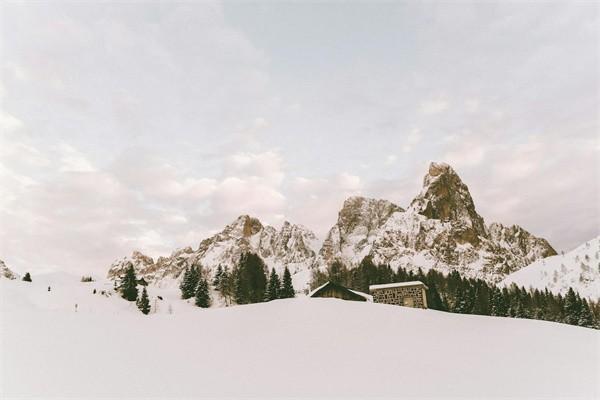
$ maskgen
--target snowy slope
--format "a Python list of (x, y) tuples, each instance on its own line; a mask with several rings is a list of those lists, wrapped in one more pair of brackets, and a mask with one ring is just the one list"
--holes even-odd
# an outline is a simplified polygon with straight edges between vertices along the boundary
[(502, 284), (509, 285), (513, 283), (527, 288), (548, 289), (555, 293), (566, 294), (570, 286), (582, 296), (593, 299), (600, 299), (600, 237), (596, 237), (567, 253), (539, 260), (524, 268), (510, 275), (503, 280)]
[[(362, 398), (378, 396), (389, 398), (486, 398), (495, 397), (527, 399), (540, 398), (599, 398), (599, 351), (600, 332), (594, 330), (545, 322), (452, 314), (377, 304), (325, 299), (300, 298), (253, 305), (203, 310), (179, 301), (173, 314), (142, 315), (122, 299), (91, 295), (91, 286), (69, 279), (55, 280), (51, 292), (47, 292), (45, 277), (34, 277), (34, 283), (0, 280), (0, 399), (22, 397), (125, 398), (240, 397), (277, 398), (294, 396), (298, 398)], [(80, 310), (74, 313), (72, 292), (79, 298)]]

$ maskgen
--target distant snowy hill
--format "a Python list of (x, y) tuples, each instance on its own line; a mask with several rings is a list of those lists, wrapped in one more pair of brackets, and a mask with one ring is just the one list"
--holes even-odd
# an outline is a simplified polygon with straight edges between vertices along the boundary
[(75, 277), (34, 275), (32, 283), (0, 279), (0, 398), (162, 398), (359, 398), (468, 398), (555, 399), (576, 398), (594, 399), (599, 397), (597, 352), (600, 333), (596, 330), (540, 321), (455, 314), (387, 305), (305, 297), (244, 306), (213, 309), (200, 309), (178, 298), (178, 292), (151, 287), (152, 304), (158, 292), (165, 298), (162, 303), (172, 303), (172, 315), (166, 305), (159, 314), (142, 315), (133, 304), (113, 295), (102, 295), (113, 286), (109, 281), (82, 283)]
[(505, 285), (516, 284), (520, 286), (542, 289), (546, 288), (555, 293), (566, 294), (570, 286), (582, 296), (593, 299), (600, 299), (600, 237), (596, 237), (573, 250), (562, 255), (558, 255), (539, 260), (524, 268), (508, 276), (501, 283)]
[(144, 277), (148, 282), (165, 285), (180, 277), (185, 268), (194, 265), (201, 265), (210, 271), (214, 270), (220, 265), (231, 269), (239, 260), (242, 253), (249, 251), (259, 254), (265, 262), (269, 268), (275, 268), (280, 274), (287, 265), (293, 275), (300, 274), (301, 284), (307, 280), (306, 273), (314, 262), (318, 248), (318, 242), (314, 233), (300, 225), (295, 225), (286, 221), (279, 230), (271, 226), (263, 224), (257, 219), (244, 214), (227, 226), (220, 232), (209, 238), (202, 241), (196, 251), (189, 247), (174, 251), (169, 257), (160, 257), (155, 261), (139, 252), (134, 252), (131, 257), (126, 257), (113, 263), (108, 271), (108, 277), (113, 279), (122, 275), (129, 264), (133, 265), (139, 277)]
[(336, 223), (329, 232), (319, 253), (317, 264), (322, 269), (336, 259), (350, 266), (358, 264), (365, 256), (370, 255), (375, 262), (388, 264), (395, 268), (399, 266), (414, 270), (420, 267), (426, 270), (432, 268), (445, 272), (456, 270), (465, 276), (479, 278), (494, 283), (534, 261), (557, 253), (546, 240), (534, 236), (519, 226), (506, 227), (495, 222), (486, 227), (483, 219), (476, 211), (474, 203), (467, 187), (449, 165), (441, 163), (432, 163), (425, 177), (421, 193), (416, 196), (407, 210), (387, 201), (360, 197), (352, 197), (345, 201)]

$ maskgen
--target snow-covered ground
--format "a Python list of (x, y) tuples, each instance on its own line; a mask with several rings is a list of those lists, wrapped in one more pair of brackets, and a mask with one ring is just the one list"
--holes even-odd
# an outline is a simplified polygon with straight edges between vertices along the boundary
[[(0, 398), (106, 398), (257, 397), (363, 398), (379, 396), (389, 398), (444, 398), (599, 398), (600, 391), (600, 332), (589, 329), (538, 321), (460, 315), (377, 304), (304, 297), (261, 304), (203, 310), (179, 300), (175, 289), (165, 289), (159, 313), (143, 316), (133, 305), (115, 296), (92, 295), (92, 289), (110, 290), (110, 283), (80, 283), (77, 277), (55, 274), (50, 276), (33, 276), (34, 282), (0, 280)], [(172, 314), (166, 313), (166, 304), (171, 304)]]
[(505, 285), (515, 284), (528, 288), (547, 289), (555, 293), (565, 295), (570, 286), (582, 296), (596, 300), (600, 299), (600, 237), (596, 237), (567, 253), (538, 260), (526, 267), (507, 276), (501, 283)]

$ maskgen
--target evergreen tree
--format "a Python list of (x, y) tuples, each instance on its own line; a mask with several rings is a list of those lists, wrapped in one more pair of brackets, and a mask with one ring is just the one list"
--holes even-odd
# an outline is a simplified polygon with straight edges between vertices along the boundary
[(187, 299), (191, 297), (189, 293), (190, 273), (190, 268), (186, 266), (185, 270), (184, 271), (182, 280), (179, 286), (181, 293), (182, 300), (183, 299)]
[(31, 276), (29, 272), (26, 272), (23, 278), (22, 277), (22, 281), (32, 282)]
[(276, 272), (274, 268), (272, 268), (271, 272), (267, 286), (267, 290), (265, 292), (265, 301), (269, 301), (278, 299), (280, 295), (280, 289), (281, 283), (279, 277)]
[(267, 277), (265, 271), (265, 264), (259, 256), (253, 253), (244, 253), (240, 259), (240, 263), (238, 267), (235, 291), (236, 302), (239, 304), (255, 303), (264, 301), (266, 287), (267, 285)]
[(202, 278), (200, 278), (195, 294), (195, 305), (199, 307), (206, 308), (210, 307), (211, 302), (210, 299), (208, 284), (208, 281)]
[(587, 327), (594, 327), (594, 317), (586, 299), (583, 299), (581, 305), (580, 316), (578, 321), (578, 325), (580, 326)]
[(234, 270), (233, 281), (234, 286), (233, 289), (233, 295), (235, 303), (240, 305), (247, 303), (246, 297), (244, 291), (244, 285), (243, 278), (241, 274), (238, 269)]
[(130, 262), (124, 276), (121, 281), (120, 288), (122, 297), (129, 301), (136, 301), (138, 294), (137, 284), (137, 280), (135, 272), (133, 265)]
[(221, 279), (223, 274), (223, 269), (221, 265), (219, 264), (215, 273), (215, 276), (212, 283), (215, 288), (218, 288), (220, 284)]
[(199, 268), (193, 265), (191, 268), (186, 268), (182, 281), (180, 285), (180, 289), (182, 294), (182, 299), (188, 299), (194, 297), (196, 289), (198, 285), (200, 278), (200, 273)]
[(140, 298), (137, 301), (137, 305), (139, 309), (140, 309), (142, 313), (147, 315), (150, 311), (150, 304), (146, 287), (143, 287), (142, 293)]
[(565, 313), (564, 322), (574, 325), (578, 325), (580, 316), (581, 308), (580, 302), (572, 287), (570, 287), (568, 292), (565, 298), (565, 302), (564, 307)]
[(438, 291), (435, 282), (431, 281), (429, 284), (427, 292), (427, 299), (428, 307), (435, 310), (446, 311), (447, 308)]
[(232, 275), (229, 271), (227, 265), (223, 271), (221, 276), (219, 280), (219, 284), (217, 289), (225, 299), (226, 305), (229, 305), (231, 298), (233, 294), (233, 288)]
[(291, 274), (287, 266), (286, 266), (284, 271), (283, 276), (280, 293), (279, 292), (279, 297), (282, 298), (291, 298), (295, 297), (295, 292), (292, 281)]

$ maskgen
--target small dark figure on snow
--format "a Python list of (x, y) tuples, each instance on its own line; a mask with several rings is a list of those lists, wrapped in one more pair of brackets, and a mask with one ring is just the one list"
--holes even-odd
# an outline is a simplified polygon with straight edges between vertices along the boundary
[(47, 290), (48, 290), (49, 293), (51, 291), (51, 287), (49, 285)]

